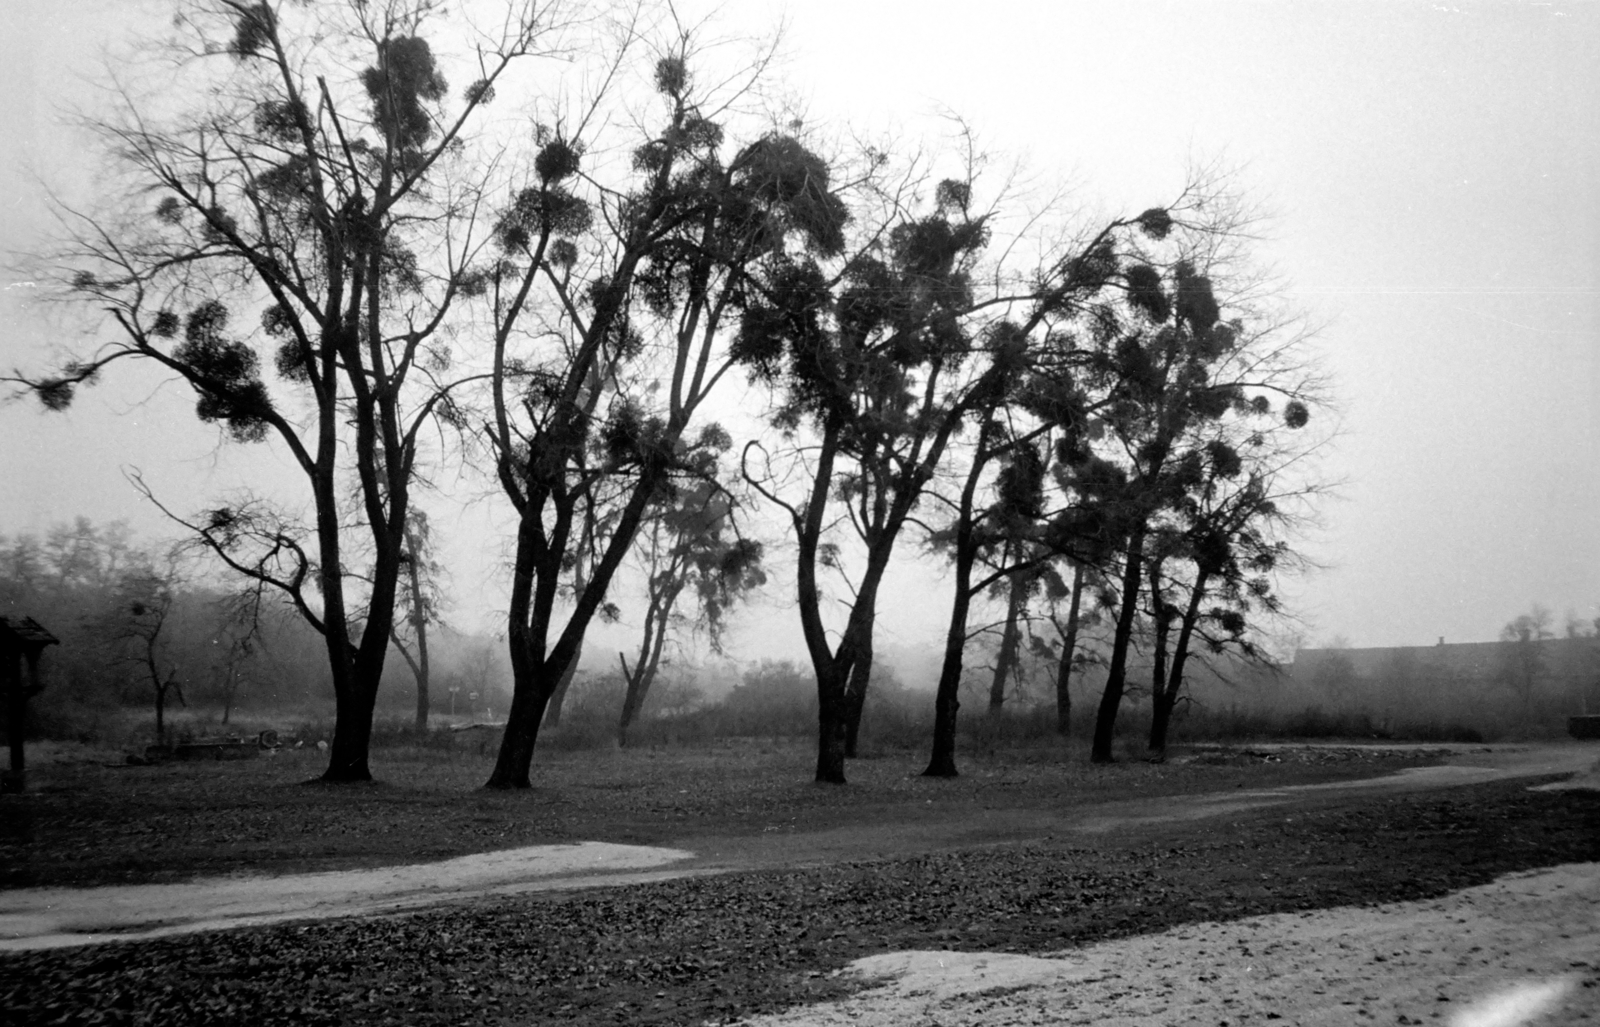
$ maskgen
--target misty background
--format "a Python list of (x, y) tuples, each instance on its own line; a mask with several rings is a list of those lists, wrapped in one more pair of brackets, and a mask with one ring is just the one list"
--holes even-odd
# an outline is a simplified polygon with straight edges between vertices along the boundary
[[(715, 15), (729, 38), (784, 29), (780, 77), (810, 121), (940, 143), (953, 135), (952, 115), (969, 123), (1000, 165), (1020, 157), (1019, 180), (1058, 188), (1088, 212), (1125, 213), (1168, 201), (1195, 160), (1222, 160), (1269, 217), (1255, 252), (1281, 275), (1285, 293), (1321, 327), (1313, 345), (1333, 377), (1340, 433), (1319, 459), (1322, 478), (1344, 482), (1300, 547), (1321, 567), (1283, 585), (1293, 615), (1278, 648), (1335, 643), (1372, 648), (1490, 641), (1536, 602), (1552, 611), (1554, 627), (1600, 614), (1600, 135), (1600, 7), (1575, 4), (994, 3), (978, 19), (965, 4), (730, 4)], [(0, 405), (0, 534), (41, 536), (79, 516), (102, 528), (118, 521), (149, 544), (174, 530), (125, 480), (131, 469), (180, 510), (249, 482), (293, 502), (300, 486), (284, 454), (271, 445), (237, 446), (193, 416), (193, 395), (152, 368), (126, 365), (59, 415), (26, 401)], [(106, 79), (101, 52), (168, 10), (159, 2), (10, 0), (0, 12), (0, 129), (11, 143), (1, 164), (0, 243), (8, 253), (39, 248), (51, 230), (45, 188), (69, 205), (92, 200), (98, 157), (67, 111), (93, 108)], [(448, 467), (420, 499), (437, 535), (450, 633), (441, 644), (450, 673), (463, 673), (485, 638), (503, 631), (508, 513), (484, 475)], [(908, 545), (881, 604), (879, 654), (905, 685), (930, 686), (948, 582), (939, 563), (912, 561)], [(49, 308), (32, 282), (9, 276), (0, 305), (3, 364), (37, 369), (62, 350), (85, 347), (79, 321)], [(772, 547), (766, 595), (736, 614), (727, 649), (741, 663), (803, 658), (781, 544)], [(585, 667), (609, 667), (633, 638), (627, 614), (629, 580), (619, 587), (623, 621), (592, 633)], [(763, 394), (730, 377), (722, 403), (758, 412)], [(394, 670), (384, 690), (404, 700), (406, 675)], [(688, 21), (714, 7), (680, 4)], [(727, 690), (739, 672), (720, 671)]]

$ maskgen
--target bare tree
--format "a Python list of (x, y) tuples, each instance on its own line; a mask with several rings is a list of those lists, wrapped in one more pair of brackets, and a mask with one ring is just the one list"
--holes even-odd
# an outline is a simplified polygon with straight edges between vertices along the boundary
[[(1064, 556), (1043, 568), (1041, 575), (1042, 584), (1040, 630), (1030, 625), (1029, 646), (1036, 657), (1053, 665), (1051, 684), (1056, 710), (1056, 734), (1065, 737), (1070, 733), (1072, 721), (1071, 685), (1075, 674), (1096, 663), (1098, 656), (1092, 639), (1084, 631), (1096, 627), (1100, 621), (1099, 610), (1092, 605), (1086, 610), (1083, 602), (1086, 592), (1104, 584), (1095, 563), (1081, 554), (1076, 558)], [(1070, 577), (1062, 577), (1062, 564), (1070, 569)]]
[[(1018, 657), (1023, 600), (1039, 579), (1045, 565), (1065, 552), (1083, 555), (1090, 543), (1103, 550), (1104, 514), (1086, 498), (1101, 485), (1095, 475), (1074, 474), (1069, 467), (1084, 456), (1089, 426), (1109, 397), (1085, 388), (1086, 368), (1095, 360), (1096, 348), (1079, 344), (1080, 333), (1102, 344), (1095, 332), (1105, 323), (1109, 300), (1120, 288), (1119, 263), (1138, 253), (1138, 239), (1163, 240), (1175, 224), (1172, 209), (1152, 208), (1136, 216), (1116, 219), (1058, 249), (1009, 293), (976, 301), (969, 316), (995, 356), (966, 412), (978, 426), (950, 524), (935, 534), (935, 541), (948, 546), (955, 570), (955, 587), (935, 705), (935, 724), (927, 776), (955, 776), (956, 722), (972, 600), (989, 587), (1003, 587), (1008, 603), (989, 709), (998, 710), (1009, 671)], [(1047, 497), (1047, 469), (1055, 463), (1057, 485)], [(1182, 214), (1190, 196), (1186, 192), (1173, 207)], [(1012, 316), (990, 320), (990, 309), (998, 308)]]
[(154, 703), (156, 735), (158, 744), (166, 743), (165, 715), (169, 699), (175, 699), (186, 707), (179, 667), (169, 650), (170, 634), (167, 630), (174, 607), (178, 574), (174, 563), (169, 560), (165, 568), (159, 569), (151, 563), (130, 567), (121, 574), (116, 587), (116, 602), (106, 629), (113, 644), (123, 649), (121, 659), (138, 667), (146, 680)]
[(624, 652), (618, 654), (626, 690), (618, 725), (618, 746), (627, 746), (629, 728), (646, 702), (674, 624), (685, 619), (678, 611), (680, 595), (689, 590), (696, 607), (695, 625), (705, 628), (713, 651), (720, 654), (726, 615), (731, 606), (767, 580), (761, 565), (762, 547), (759, 542), (739, 537), (734, 527), (732, 498), (715, 482), (705, 481), (672, 497), (649, 515), (639, 543), (646, 580), (646, 605), (639, 648), (631, 667)]
[(428, 637), (429, 626), (440, 623), (441, 596), (438, 582), (444, 570), (433, 557), (433, 543), (429, 521), (423, 511), (414, 507), (408, 514), (402, 560), (404, 573), (403, 588), (397, 600), (400, 614), (391, 628), (392, 641), (413, 675), (416, 686), (415, 729), (419, 732), (427, 731), (430, 709), (430, 659)]
[[(576, 544), (568, 558), (571, 565), (571, 580), (561, 591), (567, 596), (573, 598), (583, 595), (588, 588), (603, 553), (607, 551), (621, 511), (613, 502), (586, 503), (582, 511), (582, 526), (578, 533)], [(583, 652), (583, 644), (581, 638), (571, 660), (559, 679), (546, 707), (542, 723), (547, 727), (560, 726), (566, 698), (570, 693)], [(613, 619), (614, 604), (602, 604), (601, 611), (606, 618)]]
[[(1294, 431), (1308, 423), (1309, 405), (1321, 395), (1321, 377), (1299, 351), (1305, 336), (1295, 320), (1254, 310), (1253, 280), (1240, 268), (1244, 221), (1239, 207), (1223, 194), (1210, 196), (1206, 215), (1192, 224), (1179, 223), (1168, 249), (1126, 263), (1117, 273), (1125, 288), (1123, 303), (1104, 310), (1084, 383), (1110, 397), (1099, 423), (1104, 441), (1084, 454), (1081, 467), (1092, 472), (1098, 503), (1120, 547), (1118, 603), (1106, 684), (1097, 713), (1091, 758), (1098, 763), (1112, 760), (1112, 733), (1126, 683), (1127, 663), (1152, 543), (1161, 531), (1161, 517), (1182, 505), (1204, 476), (1209, 442), (1225, 427), (1250, 440), (1273, 425)], [(1157, 628), (1171, 622), (1163, 609)]]
[(263, 631), (262, 617), (264, 596), (264, 586), (259, 582), (249, 582), (246, 587), (227, 597), (222, 606), (218, 638), (224, 644), (220, 691), (223, 699), (222, 724), (228, 724), (239, 695), (245, 663), (261, 648)]
[(1537, 682), (1548, 670), (1539, 642), (1555, 637), (1553, 630), (1554, 615), (1550, 609), (1536, 602), (1527, 613), (1521, 614), (1505, 625), (1499, 637), (1505, 645), (1503, 661), (1505, 675), (1521, 700), (1525, 717), (1531, 712), (1533, 696)]
[[(730, 152), (721, 121), (763, 72), (764, 54), (727, 80), (705, 84), (695, 79), (695, 32), (680, 27), (652, 63), (656, 124), (628, 142), (632, 166), (625, 180), (606, 180), (585, 165), (590, 136), (605, 119), (593, 113), (543, 130), (531, 173), (501, 208), (496, 240), (502, 255), (488, 271), (484, 305), (493, 324), (492, 412), (486, 433), (494, 449), (497, 479), (518, 516), (508, 627), (515, 693), (490, 788), (526, 788), (540, 724), (649, 509), (681, 475), (694, 475), (696, 457), (727, 444), (727, 434), (712, 424), (692, 431), (695, 415), (729, 366), (724, 343), (731, 317), (750, 302), (754, 268), (787, 260), (795, 249), (838, 249), (843, 212), (828, 190), (824, 163), (790, 135), (772, 132)], [(609, 534), (580, 584), (574, 577), (573, 547), (590, 514), (611, 510)], [(614, 76), (623, 76), (641, 47), (633, 36), (616, 52)], [(563, 621), (556, 601), (571, 599)]]
[[(1179, 521), (1167, 537), (1169, 545), (1157, 547), (1150, 556), (1149, 588), (1154, 626), (1152, 673), (1152, 718), (1148, 748), (1155, 758), (1164, 758), (1171, 715), (1182, 694), (1186, 664), (1193, 654), (1234, 652), (1257, 664), (1270, 664), (1270, 658), (1249, 632), (1282, 609), (1272, 578), (1303, 563), (1285, 537), (1305, 520), (1295, 509), (1323, 491), (1319, 482), (1297, 481), (1292, 470), (1300, 453), (1283, 451), (1247, 457), (1254, 466), (1247, 467), (1234, 449), (1215, 440), (1207, 449), (1204, 477), (1179, 509)], [(1186, 573), (1171, 564), (1188, 565)]]
[[(747, 482), (783, 511), (798, 544), (797, 605), (818, 688), (817, 782), (845, 784), (845, 762), (871, 674), (878, 593), (902, 533), (968, 413), (1001, 383), (1014, 353), (1004, 337), (984, 342), (962, 321), (973, 305), (972, 274), (988, 239), (988, 216), (972, 208), (971, 182), (951, 178), (938, 183), (931, 209), (912, 210), (916, 179), (910, 175), (896, 188), (879, 187), (856, 229), (858, 247), (847, 256), (838, 252), (825, 266), (815, 259), (770, 269), (760, 302), (744, 311), (737, 353), (754, 374), (780, 389), (781, 403), (773, 419), (781, 430), (810, 429), (804, 445), (793, 447), (794, 485), (787, 499), (769, 456), (755, 462), (760, 444), (748, 445), (743, 470)], [(826, 628), (820, 572), (838, 573), (846, 591), (844, 625), (836, 634)], [(852, 574), (840, 543), (829, 538), (835, 511), (854, 537), (861, 564)]]
[(240, 444), (271, 440), (290, 456), (309, 492), (313, 523), (303, 523), (263, 497), (249, 496), (179, 520), (233, 571), (281, 592), (324, 639), (338, 709), (326, 781), (366, 781), (372, 711), (390, 638), (413, 482), (433, 416), (452, 410), (451, 348), (462, 298), (482, 286), (471, 264), (485, 241), (476, 221), (502, 140), (478, 146), (469, 131), (512, 63), (560, 47), (561, 6), (508, 1), (489, 27), (451, 41), (471, 82), (454, 96), (428, 34), (444, 27), (435, 0), (352, 0), (334, 4), (193, 0), (182, 7), (169, 42), (148, 44), (121, 65), (154, 64), (161, 81), (143, 96), (121, 84), (117, 110), (89, 120), (123, 177), (104, 180), (102, 201), (93, 213), (59, 204), (68, 241), (50, 261), (68, 296), (105, 314), (102, 348), (47, 376), (11, 375), (54, 410), (67, 406), (75, 389), (129, 358), (155, 363), (194, 390), (200, 419), (219, 423)]

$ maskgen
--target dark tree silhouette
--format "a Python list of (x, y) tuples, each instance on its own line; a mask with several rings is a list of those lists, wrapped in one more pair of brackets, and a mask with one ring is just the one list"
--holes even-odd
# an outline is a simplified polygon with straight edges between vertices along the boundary
[[(1155, 635), (1153, 644), (1152, 717), (1148, 749), (1157, 758), (1164, 757), (1171, 716), (1182, 692), (1186, 664), (1201, 643), (1209, 654), (1234, 650), (1250, 661), (1266, 661), (1265, 653), (1248, 634), (1254, 620), (1277, 613), (1281, 608), (1270, 577), (1299, 561), (1282, 535), (1299, 520), (1288, 506), (1320, 491), (1318, 485), (1281, 486), (1297, 454), (1275, 450), (1270, 459), (1252, 458), (1253, 467), (1246, 473), (1237, 451), (1215, 439), (1206, 447), (1204, 480), (1179, 507), (1176, 523), (1150, 558), (1150, 593)], [(1171, 565), (1188, 565), (1187, 575)]]
[(262, 645), (264, 586), (259, 582), (249, 582), (246, 587), (226, 597), (221, 603), (216, 641), (223, 644), (223, 661), (220, 671), (220, 691), (223, 704), (221, 723), (228, 724), (239, 697), (246, 664)]
[[(1227, 222), (1177, 234), (1178, 255), (1163, 267), (1151, 262), (1129, 265), (1123, 272), (1127, 302), (1103, 324), (1089, 369), (1091, 381), (1102, 385), (1109, 400), (1100, 419), (1106, 441), (1098, 448), (1110, 457), (1095, 475), (1096, 490), (1121, 551), (1117, 611), (1105, 687), (1097, 713), (1091, 757), (1096, 763), (1112, 760), (1112, 733), (1126, 683), (1127, 666), (1153, 537), (1160, 532), (1162, 516), (1179, 508), (1206, 477), (1207, 440), (1225, 428), (1252, 435), (1252, 425), (1304, 426), (1316, 379), (1294, 355), (1302, 336), (1277, 332), (1278, 322), (1248, 328), (1240, 317), (1225, 320), (1217, 292), (1200, 259), (1225, 267), (1215, 241), (1228, 232)], [(1163, 632), (1171, 622), (1170, 611), (1161, 606), (1156, 629)], [(1288, 397), (1276, 407), (1269, 395)]]
[(430, 524), (424, 512), (414, 506), (408, 513), (401, 558), (403, 575), (401, 589), (397, 597), (397, 616), (391, 628), (392, 641), (413, 675), (416, 686), (414, 726), (419, 733), (427, 730), (431, 703), (430, 691), (431, 667), (428, 637), (429, 626), (439, 624), (442, 601), (439, 584), (443, 569), (433, 557), (433, 543)]
[(168, 622), (174, 608), (177, 572), (171, 564), (163, 570), (147, 564), (131, 567), (123, 572), (116, 586), (116, 603), (109, 622), (103, 626), (112, 641), (124, 649), (122, 659), (139, 667), (147, 682), (154, 704), (157, 744), (166, 743), (166, 709), (171, 698), (186, 706), (179, 666), (168, 651)]
[[(366, 781), (372, 713), (390, 637), (413, 479), (422, 453), (422, 427), (451, 406), (449, 331), (463, 296), (476, 286), (467, 264), (477, 249), (472, 221), (492, 159), (472, 160), (467, 131), (510, 63), (537, 53), (552, 29), (543, 4), (507, 3), (494, 31), (471, 35), (475, 81), (454, 99), (428, 35), (436, 5), (426, 0), (326, 5), (199, 0), (184, 7), (170, 46), (154, 46), (129, 58), (167, 62), (159, 90), (144, 98), (123, 92), (119, 110), (93, 124), (125, 177), (107, 180), (102, 214), (61, 209), (69, 240), (53, 261), (69, 294), (106, 314), (107, 338), (100, 350), (47, 377), (13, 375), (53, 410), (67, 406), (75, 389), (124, 359), (149, 360), (194, 390), (198, 415), (243, 444), (270, 440), (287, 452), (308, 490), (313, 521), (307, 526), (250, 497), (180, 520), (232, 570), (284, 593), (324, 640), (338, 710), (326, 781)], [(371, 568), (351, 573), (358, 552)], [(344, 500), (353, 481), (355, 508)]]
[(1069, 584), (1056, 577), (1048, 594), (1052, 600), (1067, 600), (1067, 610), (1063, 618), (1059, 619), (1052, 613), (1051, 622), (1059, 638), (1054, 685), (1057, 715), (1055, 732), (1064, 737), (1070, 733), (1072, 708), (1070, 687), (1074, 669), (1082, 665), (1085, 656), (1080, 650), (1079, 639), (1084, 620), (1082, 600), (1087, 580), (1087, 567), (1084, 561), (1071, 561), (1072, 576)]
[[(1006, 335), (977, 338), (963, 319), (975, 305), (970, 275), (988, 240), (987, 218), (970, 212), (971, 189), (965, 181), (945, 180), (936, 187), (933, 209), (921, 215), (899, 210), (860, 229), (864, 243), (827, 266), (811, 259), (765, 268), (761, 301), (745, 309), (735, 352), (754, 377), (775, 386), (782, 398), (773, 422), (788, 433), (810, 429), (805, 454), (798, 450), (795, 497), (783, 498), (769, 459), (752, 469), (757, 442), (746, 447), (745, 479), (785, 513), (798, 545), (797, 598), (803, 633), (818, 684), (819, 736), (816, 781), (845, 783), (844, 761), (870, 676), (878, 594), (897, 542), (968, 412), (1001, 386), (1016, 355)], [(832, 569), (844, 575), (850, 595), (845, 623), (833, 642), (825, 625), (819, 571)], [(863, 555), (860, 573), (850, 578), (839, 545), (826, 538), (834, 504), (841, 506)]]
[(646, 605), (639, 647), (631, 667), (624, 652), (618, 654), (626, 690), (618, 725), (618, 746), (627, 747), (629, 729), (646, 702), (675, 622), (685, 619), (678, 612), (680, 596), (687, 590), (694, 599), (697, 615), (694, 622), (705, 629), (713, 652), (722, 652), (722, 636), (729, 607), (765, 582), (761, 543), (736, 535), (731, 497), (715, 482), (705, 481), (686, 489), (648, 513), (638, 544), (646, 577)]
[[(1088, 510), (1078, 498), (1047, 512), (1044, 492), (1046, 463), (1037, 445), (1057, 451), (1056, 464), (1087, 461), (1087, 433), (1092, 415), (1104, 398), (1084, 389), (1085, 367), (1096, 351), (1080, 346), (1077, 335), (1086, 320), (1092, 329), (1104, 323), (1108, 307), (1104, 296), (1117, 290), (1123, 252), (1137, 253), (1137, 240), (1164, 240), (1190, 200), (1187, 191), (1171, 209), (1153, 208), (1139, 215), (1107, 223), (1033, 279), (1029, 290), (1008, 300), (1026, 313), (1020, 321), (998, 320), (983, 329), (992, 340), (1001, 340), (1009, 359), (993, 364), (985, 388), (975, 391), (968, 412), (980, 428), (954, 508), (953, 524), (934, 534), (935, 544), (948, 547), (955, 569), (955, 588), (935, 706), (935, 722), (928, 776), (955, 776), (956, 726), (971, 603), (984, 589), (1008, 580), (1007, 625), (994, 684), (1002, 688), (1008, 659), (1015, 659), (1020, 643), (1020, 602), (1053, 556), (1085, 545), (1083, 537), (1105, 532), (1099, 509)], [(983, 555), (989, 554), (989, 572), (974, 581), (974, 571)], [(993, 491), (992, 502), (980, 507), (979, 497), (986, 487)]]
[[(827, 165), (792, 136), (772, 133), (728, 154), (715, 115), (737, 97), (698, 85), (692, 72), (693, 34), (685, 30), (653, 65), (653, 85), (663, 112), (655, 133), (634, 141), (631, 176), (606, 188), (584, 170), (587, 116), (569, 130), (547, 129), (527, 183), (503, 206), (495, 237), (502, 256), (485, 268), (484, 302), (494, 322), (491, 436), (499, 483), (519, 515), (507, 632), (515, 684), (511, 712), (489, 788), (526, 788), (538, 730), (551, 697), (576, 660), (582, 641), (647, 512), (679, 478), (696, 475), (698, 458), (727, 444), (726, 432), (712, 424), (692, 432), (694, 416), (727, 368), (723, 329), (751, 300), (758, 269), (790, 262), (798, 252), (838, 252), (845, 212), (828, 187)], [(574, 535), (598, 511), (609, 511), (610, 530), (579, 589), (572, 577)], [(760, 76), (765, 58), (759, 58), (734, 92)], [(563, 625), (555, 604), (564, 591), (572, 602)], [(530, 307), (543, 319), (536, 333), (523, 326)], [(625, 51), (616, 59), (619, 76), (633, 55)]]

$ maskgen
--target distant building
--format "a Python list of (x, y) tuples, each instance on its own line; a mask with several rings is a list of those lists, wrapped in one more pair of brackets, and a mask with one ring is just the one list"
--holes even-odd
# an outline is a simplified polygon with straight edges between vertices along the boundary
[[(1355, 648), (1298, 648), (1289, 671), (1295, 680), (1309, 682), (1333, 672), (1349, 672), (1366, 679), (1383, 675), (1399, 668), (1416, 669), (1457, 679), (1492, 681), (1515, 669), (1519, 642), (1445, 643), (1441, 641), (1431, 646)], [(1600, 639), (1593, 637), (1543, 639), (1527, 643), (1537, 655), (1541, 677), (1593, 682), (1600, 673)]]
[(1483, 723), (1487, 727), (1550, 727), (1577, 713), (1600, 713), (1600, 638), (1569, 637), (1520, 642), (1438, 643), (1432, 646), (1298, 649), (1288, 673), (1298, 692), (1333, 707), (1360, 708), (1396, 722), (1442, 717)]

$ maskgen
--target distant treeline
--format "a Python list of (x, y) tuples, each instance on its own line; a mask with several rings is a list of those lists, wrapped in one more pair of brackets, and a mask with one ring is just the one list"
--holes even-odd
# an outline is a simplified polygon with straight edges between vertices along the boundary
[[(182, 709), (220, 725), (229, 725), (237, 712), (295, 717), (314, 716), (333, 704), (333, 690), (322, 638), (278, 597), (231, 589), (200, 573), (201, 566), (184, 549), (137, 540), (123, 521), (100, 525), (81, 517), (38, 534), (0, 535), (0, 616), (34, 618), (62, 642), (44, 658), (45, 690), (29, 704), (30, 733), (46, 737), (92, 739), (124, 738), (128, 711), (153, 716), (159, 701), (166, 719)], [(492, 640), (439, 629), (435, 635), (435, 657), (442, 693), (435, 700), (436, 711), (482, 716), (504, 711), (510, 699), (503, 647)], [(379, 696), (379, 708), (387, 713), (409, 709), (413, 701), (403, 664)]]

